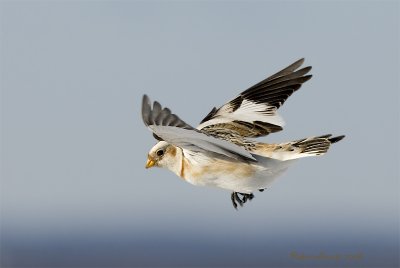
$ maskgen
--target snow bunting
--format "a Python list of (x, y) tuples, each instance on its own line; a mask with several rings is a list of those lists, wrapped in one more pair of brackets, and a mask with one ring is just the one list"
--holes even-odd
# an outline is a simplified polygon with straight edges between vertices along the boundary
[(260, 137), (282, 130), (284, 122), (277, 112), (290, 95), (299, 89), (303, 83), (309, 80), (312, 76), (308, 74), (312, 67), (300, 68), (305, 59), (300, 59), (289, 66), (244, 91), (227, 103), (219, 108), (213, 108), (200, 124), (195, 128), (186, 123), (168, 109), (163, 107), (156, 101), (152, 105), (148, 97), (144, 94), (142, 102), (142, 117), (145, 124), (153, 133), (154, 137), (159, 141), (148, 153), (146, 169), (154, 166), (167, 168), (186, 181), (194, 185), (218, 187), (232, 191), (231, 200), (234, 207), (241, 206), (247, 201), (254, 197), (253, 192), (257, 190), (263, 191), (297, 159), (305, 157), (322, 155), (327, 152), (331, 144), (340, 141), (344, 136), (332, 137), (331, 134), (308, 138), (277, 144), (268, 144), (249, 139)]

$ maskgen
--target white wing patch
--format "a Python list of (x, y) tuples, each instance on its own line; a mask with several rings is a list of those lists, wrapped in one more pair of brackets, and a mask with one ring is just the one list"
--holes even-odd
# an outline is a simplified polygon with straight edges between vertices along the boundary
[(263, 122), (267, 122), (271, 124), (283, 127), (285, 124), (283, 119), (276, 111), (276, 107), (269, 106), (264, 103), (258, 103), (245, 99), (244, 99), (240, 106), (237, 110), (233, 111), (232, 106), (228, 103), (221, 107), (218, 111), (213, 117), (213, 119), (204, 122), (197, 127), (197, 129), (201, 129), (207, 126), (214, 125), (222, 123), (228, 123), (234, 121), (253, 122), (258, 121)]

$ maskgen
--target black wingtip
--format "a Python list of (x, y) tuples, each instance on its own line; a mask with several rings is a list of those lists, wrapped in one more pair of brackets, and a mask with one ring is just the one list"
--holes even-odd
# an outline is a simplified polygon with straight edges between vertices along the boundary
[(304, 83), (311, 79), (313, 75), (309, 74), (311, 75), (307, 75), (303, 76), (302, 83)]
[(305, 60), (305, 58), (301, 58), (299, 59), (293, 63), (288, 66), (283, 70), (288, 71), (290, 70), (292, 72), (299, 68), (301, 66), (302, 66)]
[(147, 94), (144, 94), (142, 98), (142, 103), (150, 103), (150, 100)]
[(299, 72), (303, 72), (303, 74), (306, 74), (312, 70), (312, 66), (309, 66), (302, 68), (296, 71), (298, 73)]
[(206, 116), (203, 120), (201, 120), (200, 124), (204, 123), (204, 122), (209, 120), (214, 116), (217, 111), (216, 107), (214, 107)]
[(341, 140), (346, 136), (344, 135), (339, 136), (333, 137), (328, 139), (331, 143), (335, 143)]
[(297, 64), (302, 65), (304, 63), (305, 59), (304, 57), (303, 57), (299, 59), (293, 64)]
[(142, 100), (142, 117), (143, 121), (147, 127), (151, 122), (150, 123), (151, 112), (151, 103), (149, 97), (145, 94), (144, 93)]
[[(195, 129), (189, 125), (182, 120), (176, 115), (171, 113), (171, 110), (167, 108), (163, 108), (161, 104), (157, 101), (151, 102), (148, 96), (144, 93), (142, 100), (142, 118), (146, 126), (154, 125), (163, 126), (171, 126), (178, 127), (190, 130)], [(155, 137), (158, 139), (159, 137)]]

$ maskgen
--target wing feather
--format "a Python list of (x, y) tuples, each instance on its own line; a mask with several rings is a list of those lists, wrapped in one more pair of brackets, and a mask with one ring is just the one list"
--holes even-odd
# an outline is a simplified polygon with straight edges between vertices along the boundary
[(152, 107), (148, 96), (144, 94), (142, 102), (142, 117), (145, 124), (153, 133), (154, 137), (159, 140), (163, 140), (178, 147), (197, 152), (207, 152), (215, 153), (236, 159), (242, 159), (256, 161), (252, 154), (242, 147), (235, 144), (206, 134), (194, 128), (186, 123), (173, 113), (167, 108), (163, 108), (158, 102), (154, 102)]
[(221, 127), (225, 127), (231, 130), (236, 130), (245, 137), (260, 137), (283, 129), (284, 122), (280, 115), (276, 112), (292, 94), (300, 88), (302, 84), (311, 79), (312, 75), (307, 75), (311, 68), (311, 66), (300, 69), (297, 69), (304, 63), (304, 59), (300, 59), (282, 70), (258, 83), (244, 91), (235, 98), (218, 109), (214, 107), (211, 111), (201, 122), (197, 128), (206, 132), (213, 133), (214, 129), (221, 129)]
[(167, 126), (171, 126), (183, 128), (193, 130), (194, 128), (186, 123), (182, 120), (175, 114), (171, 113), (170, 109), (166, 108), (163, 109), (161, 105), (156, 101), (154, 102), (152, 108), (150, 100), (147, 95), (144, 95), (142, 101), (142, 117), (144, 122), (146, 126), (155, 125)]

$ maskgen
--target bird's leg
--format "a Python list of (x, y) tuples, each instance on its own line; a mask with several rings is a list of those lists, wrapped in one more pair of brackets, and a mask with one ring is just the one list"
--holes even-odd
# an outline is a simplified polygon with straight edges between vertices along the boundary
[(233, 207), (237, 210), (237, 204), (235, 200), (235, 192), (232, 192), (231, 195), (231, 199)]
[(245, 203), (248, 201), (246, 200), (250, 200), (250, 201), (254, 198), (254, 194), (252, 193), (249, 194), (245, 193), (240, 193), (242, 196), (242, 202)]
[[(246, 203), (249, 199), (250, 201), (254, 198), (254, 194), (252, 193), (248, 194), (246, 193), (232, 192), (231, 194), (231, 198), (232, 204), (235, 209), (237, 209), (238, 205), (238, 204), (242, 207), (244, 203)], [(242, 197), (242, 200), (239, 196), (239, 193)]]
[(234, 199), (238, 202), (241, 207), (243, 206), (243, 202), (240, 198), (238, 194), (238, 192), (234, 192)]

